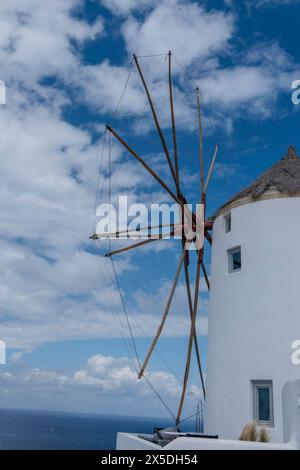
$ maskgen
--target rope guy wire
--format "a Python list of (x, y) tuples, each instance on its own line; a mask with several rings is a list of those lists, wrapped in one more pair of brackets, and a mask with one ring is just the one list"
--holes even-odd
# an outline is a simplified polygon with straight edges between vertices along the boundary
[[(168, 54), (161, 54), (158, 56), (165, 56), (165, 58), (163, 62), (159, 67), (157, 71), (154, 76), (153, 83), (150, 89), (150, 93), (151, 95), (153, 91), (157, 81), (161, 79), (162, 71), (167, 59)], [(142, 111), (140, 114), (141, 116), (145, 116), (146, 112), (146, 107), (147, 109), (148, 103), (146, 96), (144, 99), (144, 103)], [(116, 172), (113, 176), (112, 180), (112, 184), (115, 184), (121, 170), (120, 166)], [(139, 120), (135, 133), (137, 134), (141, 127), (141, 120)], [(132, 69), (133, 71), (133, 66)]]
[[(141, 363), (139, 357), (137, 348), (133, 334), (128, 314), (123, 296), (118, 278), (115, 267), (114, 262), (112, 256), (111, 258), (111, 262), (119, 294), (125, 315), (128, 328), (130, 335), (131, 340), (133, 345), (135, 354), (139, 367), (141, 367)], [(149, 378), (145, 376), (144, 378), (152, 390), (159, 399), (163, 405), (171, 415), (174, 420), (175, 416), (163, 399), (157, 391), (151, 382)]]

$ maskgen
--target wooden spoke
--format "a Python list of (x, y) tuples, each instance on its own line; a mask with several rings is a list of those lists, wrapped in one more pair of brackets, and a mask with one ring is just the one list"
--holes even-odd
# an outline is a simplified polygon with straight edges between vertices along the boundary
[(136, 248), (162, 239), (170, 237), (171, 238), (175, 236), (176, 235), (176, 231), (172, 231), (172, 232), (165, 234), (163, 234), (153, 235), (152, 238), (148, 239), (142, 241), (120, 249), (110, 252), (105, 255), (106, 257), (110, 257), (114, 255), (122, 253)]
[(150, 225), (146, 227), (142, 227), (135, 230), (130, 230), (126, 229), (115, 232), (105, 233), (96, 233), (88, 238), (94, 240), (98, 239), (117, 238), (121, 238), (119, 239), (125, 238), (123, 235), (129, 235), (126, 238), (134, 237), (134, 236), (139, 237), (139, 235), (140, 237), (142, 232), (165, 228), (171, 228), (175, 227), (177, 229), (181, 229), (183, 228), (181, 224), (177, 223), (178, 224), (174, 224), (170, 223), (172, 224), (163, 224), (155, 226)]
[(144, 77), (139, 63), (136, 55), (134, 53), (133, 58), (135, 63), (139, 74), (146, 93), (153, 117), (161, 142), (168, 162), (172, 175), (178, 191), (179, 191), (178, 182), (176, 176), (170, 156), (166, 143), (165, 139), (160, 126), (154, 106), (148, 87)]
[[(185, 278), (186, 286), (188, 301), (189, 308), (191, 321), (192, 321), (193, 315), (193, 308), (191, 291), (189, 275), (188, 264), (185, 259), (184, 272), (185, 270)], [(200, 380), (202, 376), (202, 372), (201, 359), (199, 347), (196, 330), (194, 330), (194, 341), (196, 356), (199, 372), (200, 378)]]
[(175, 118), (174, 109), (173, 95), (172, 78), (172, 61), (171, 57), (172, 57), (171, 51), (170, 50), (168, 54), (169, 64), (169, 92), (170, 102), (171, 118), (172, 126), (173, 146), (175, 169), (177, 184), (177, 188), (180, 192), (179, 164), (178, 161), (177, 143), (176, 132)]
[(207, 178), (205, 184), (203, 193), (206, 194), (207, 190), (212, 174), (212, 173), (219, 148), (219, 144), (217, 144), (215, 150), (211, 164), (209, 170)]
[(204, 278), (205, 279), (208, 290), (210, 291), (210, 281), (207, 273), (206, 268), (202, 259), (201, 263), (201, 267), (203, 272)]
[[(193, 311), (192, 313), (190, 333), (188, 344), (186, 364), (184, 377), (183, 382), (183, 386), (177, 416), (176, 423), (179, 424), (186, 392), (188, 381), (190, 369), (191, 357), (193, 342), (196, 332), (196, 327), (195, 329), (196, 321), (196, 317), (198, 305), (199, 290), (200, 284), (200, 277), (201, 265), (202, 251), (200, 251), (198, 257), (195, 290)], [(205, 399), (205, 390), (203, 374), (200, 360), (200, 374), (203, 392)]]
[(186, 364), (184, 377), (183, 382), (183, 387), (181, 396), (177, 415), (176, 422), (177, 426), (179, 424), (183, 406), (184, 401), (187, 387), (190, 368), (190, 361), (192, 349), (195, 319), (195, 315), (193, 313), (192, 323), (189, 338), (187, 356), (187, 360)]
[(203, 250), (200, 250), (198, 254), (197, 266), (196, 277), (194, 295), (194, 312), (195, 316), (197, 314), (198, 306), (199, 294), (200, 284), (201, 266), (201, 262), (203, 258)]
[(142, 377), (146, 368), (152, 353), (159, 338), (164, 326), (167, 317), (169, 312), (172, 300), (173, 299), (178, 280), (179, 276), (185, 257), (185, 251), (183, 251), (181, 257), (179, 261), (178, 266), (176, 273), (171, 290), (163, 315), (162, 319), (156, 333), (146, 357), (138, 375), (138, 379)]
[(144, 167), (156, 180), (177, 203), (182, 207), (185, 205), (181, 202), (181, 201), (168, 187), (164, 182), (150, 167), (125, 141), (118, 135), (116, 131), (115, 131), (111, 128), (112, 127), (107, 125), (106, 127), (119, 141)]
[(213, 221), (211, 220), (206, 220), (205, 223), (205, 229), (208, 230), (212, 230), (213, 228)]
[(209, 231), (205, 230), (205, 237), (209, 243), (211, 246), (212, 244), (212, 236), (207, 232)]
[[(186, 363), (180, 400), (178, 410), (176, 422), (178, 424), (180, 420), (187, 387), (189, 377), (191, 362), (191, 358), (193, 343), (194, 341), (199, 370), (203, 394), (205, 399), (205, 390), (204, 379), (202, 369), (200, 353), (196, 334), (196, 318), (198, 306), (199, 292), (200, 285), (201, 263), (202, 258), (203, 254), (202, 249), (198, 255), (198, 259), (197, 268), (194, 299), (194, 304), (192, 308), (191, 315), (191, 326), (188, 344)], [(188, 294), (189, 299), (192, 294)], [(190, 292), (190, 286), (187, 291)], [(189, 279), (187, 284), (189, 287)]]
[[(150, 239), (144, 240), (135, 244), (113, 251), (109, 252), (105, 254), (105, 257), (110, 257), (114, 255), (129, 251), (136, 248), (153, 242), (158, 240), (160, 238), (155, 238), (157, 239)], [(160, 239), (162, 238), (161, 236)]]

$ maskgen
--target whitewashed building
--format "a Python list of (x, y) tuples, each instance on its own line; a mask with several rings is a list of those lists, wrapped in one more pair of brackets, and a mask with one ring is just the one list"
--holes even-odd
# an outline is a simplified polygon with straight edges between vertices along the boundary
[[(293, 147), (289, 147), (287, 155), (267, 171), (252, 184), (220, 208), (213, 219), (213, 235), (208, 340), (205, 436), (188, 435), (184, 433), (164, 431), (164, 436), (169, 435), (173, 437), (163, 450), (218, 449), (261, 449), (265, 450), (284, 449), (300, 449), (300, 352), (293, 349), (294, 342), (300, 339), (300, 160)], [(117, 450), (139, 449), (160, 450), (162, 445), (153, 440), (153, 435), (143, 436), (136, 434), (118, 433)], [(239, 437), (245, 425), (255, 420), (260, 427), (268, 428), (270, 443), (240, 441)], [(292, 358), (295, 352), (299, 360), (293, 363)]]
[(293, 342), (300, 339), (300, 161), (293, 147), (289, 147), (287, 155), (244, 190), (219, 209), (214, 218), (211, 273), (211, 284), (209, 314), (207, 369), (207, 397), (205, 423), (205, 434), (218, 434), (221, 439), (238, 439), (244, 426), (251, 421), (268, 428), (272, 442), (286, 442), (289, 438), (285, 433), (287, 415), (283, 418), (282, 396), (285, 383), (300, 379), (300, 365), (292, 364)]

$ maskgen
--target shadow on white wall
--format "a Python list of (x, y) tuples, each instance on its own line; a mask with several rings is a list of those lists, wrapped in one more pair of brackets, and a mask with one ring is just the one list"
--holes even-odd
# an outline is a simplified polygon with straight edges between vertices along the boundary
[(6, 103), (6, 85), (4, 81), (2, 80), (0, 80), (0, 105), (5, 105)]
[(0, 340), (0, 364), (4, 365), (5, 363), (6, 365), (6, 345), (4, 341)]

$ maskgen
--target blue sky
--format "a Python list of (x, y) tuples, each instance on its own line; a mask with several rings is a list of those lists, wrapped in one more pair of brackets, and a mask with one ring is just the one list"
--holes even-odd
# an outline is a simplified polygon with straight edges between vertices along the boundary
[[(146, 415), (166, 414), (144, 383), (137, 383), (128, 351), (116, 325), (116, 319), (124, 320), (116, 286), (112, 279), (109, 262), (102, 257), (106, 246), (93, 247), (88, 240), (92, 230), (98, 168), (101, 164), (100, 184), (104, 187), (102, 201), (107, 199), (107, 146), (102, 156), (104, 124), (112, 123), (145, 159), (168, 178), (167, 168), (136, 71), (132, 72), (118, 119), (113, 115), (126, 80), (132, 53), (140, 55), (165, 54), (171, 49), (186, 71), (174, 64), (174, 88), (181, 170), (187, 197), (196, 204), (199, 192), (197, 135), (194, 84), (199, 84), (205, 104), (203, 111), (206, 167), (209, 163), (215, 143), (220, 143), (220, 152), (208, 196), (208, 214), (285, 154), (289, 143), (299, 148), (300, 107), (291, 103), (291, 83), (300, 79), (300, 49), (298, 45), (300, 2), (296, 0), (218, 1), (162, 0), (72, 0), (45, 2), (11, 0), (0, 5), (0, 79), (5, 80), (7, 88), (7, 105), (0, 107), (1, 149), (1, 286), (0, 336), (8, 345), (8, 364), (0, 368), (0, 406)], [(179, 243), (162, 241), (149, 249), (115, 259), (141, 358), (146, 353), (149, 339), (155, 331), (176, 267)], [(164, 336), (159, 343), (159, 350), (172, 370), (156, 355), (151, 363), (150, 378), (175, 413), (180, 383), (174, 374), (183, 377), (188, 324), (185, 294), (181, 279), (178, 292)], [(168, 200), (161, 190), (116, 143), (113, 148), (112, 189), (114, 194), (128, 194), (133, 202), (158, 202)], [(166, 83), (167, 71), (163, 56), (141, 59), (170, 148), (170, 126)], [(207, 339), (207, 293), (203, 287), (198, 328), (204, 362)], [(200, 382), (193, 364), (185, 416), (194, 410)], [(210, 253), (207, 249), (206, 260), (208, 267)]]

